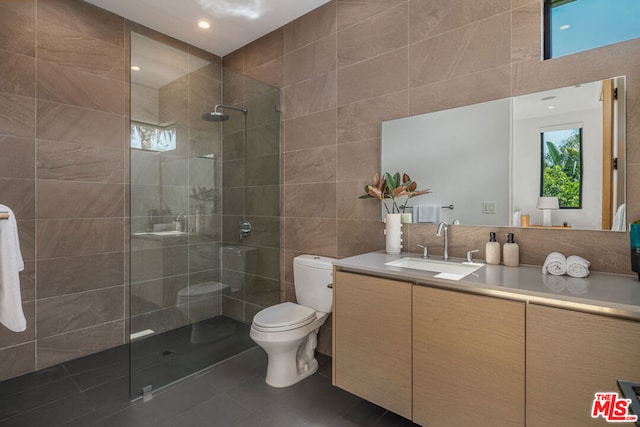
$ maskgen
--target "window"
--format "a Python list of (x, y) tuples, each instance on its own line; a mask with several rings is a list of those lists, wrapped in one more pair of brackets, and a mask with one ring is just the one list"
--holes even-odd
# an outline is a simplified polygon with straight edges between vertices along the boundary
[(165, 128), (143, 123), (135, 122), (131, 122), (131, 148), (135, 148), (150, 151), (166, 151), (175, 150), (177, 146), (176, 139), (176, 128)]
[(544, 0), (544, 59), (549, 59), (635, 38), (640, 36), (640, 1), (636, 0)]
[(581, 208), (582, 196), (582, 128), (573, 128), (571, 129), (541, 132), (541, 161), (541, 181), (540, 196), (553, 197), (558, 197), (560, 209)]

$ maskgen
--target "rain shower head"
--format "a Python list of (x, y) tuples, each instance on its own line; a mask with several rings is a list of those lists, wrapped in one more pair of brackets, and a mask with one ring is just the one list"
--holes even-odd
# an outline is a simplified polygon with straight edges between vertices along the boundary
[(243, 112), (246, 116), (248, 110), (245, 108), (239, 108), (222, 104), (218, 104), (214, 107), (214, 111), (203, 114), (202, 119), (206, 121), (213, 122), (222, 122), (228, 120), (230, 116), (220, 111), (221, 108), (234, 110)]

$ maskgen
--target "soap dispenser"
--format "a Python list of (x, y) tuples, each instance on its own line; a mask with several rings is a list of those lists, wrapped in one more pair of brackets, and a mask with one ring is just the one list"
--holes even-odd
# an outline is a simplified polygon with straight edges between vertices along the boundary
[(486, 244), (485, 251), (485, 255), (487, 264), (499, 265), (501, 260), (501, 253), (500, 243), (496, 241), (496, 232), (490, 232), (490, 240)]
[(504, 266), (515, 267), (519, 265), (519, 245), (515, 242), (513, 233), (507, 233), (507, 241), (504, 245), (503, 251), (504, 253)]

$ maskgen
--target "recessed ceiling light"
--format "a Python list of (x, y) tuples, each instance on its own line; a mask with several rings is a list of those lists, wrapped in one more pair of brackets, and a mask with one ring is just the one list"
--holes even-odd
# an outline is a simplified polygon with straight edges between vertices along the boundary
[(549, 108), (547, 109), (553, 109), (556, 107), (552, 105), (547, 107)]
[(559, 29), (562, 30), (566, 30), (570, 28), (571, 26), (568, 24), (567, 24), (560, 26)]
[(202, 28), (203, 29), (209, 29), (210, 27), (210, 26), (209, 22), (202, 20), (197, 23), (198, 27)]
[(140, 67), (136, 65), (132, 65), (131, 68), (131, 70), (136, 71), (140, 71), (141, 69)]

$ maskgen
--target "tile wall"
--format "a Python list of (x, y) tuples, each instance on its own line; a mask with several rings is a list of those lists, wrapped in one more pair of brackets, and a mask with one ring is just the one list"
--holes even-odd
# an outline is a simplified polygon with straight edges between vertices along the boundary
[[(633, 40), (549, 61), (541, 62), (541, 1), (521, 0), (368, 0), (362, 1), (334, 0), (224, 58), (224, 65), (283, 88), (283, 140), (282, 171), (283, 217), (282, 300), (294, 300), (292, 259), (303, 252), (335, 257), (345, 257), (385, 247), (377, 202), (356, 199), (380, 167), (380, 121), (626, 74), (627, 78), (628, 183), (638, 182), (640, 171), (640, 39)], [(584, 256), (591, 260), (593, 270), (628, 274), (627, 235), (606, 232), (526, 229), (517, 231), (522, 263), (540, 265), (552, 249)], [(482, 259), (489, 228), (460, 226), (450, 230), (450, 255), (463, 256), (468, 248), (479, 248)], [(409, 249), (426, 242), (436, 255), (443, 248), (433, 225), (411, 225), (406, 230)], [(640, 218), (640, 199), (630, 186), (627, 190), (629, 219)], [(320, 335), (320, 351), (330, 353), (330, 322), (325, 324)], [(497, 229), (499, 236), (508, 230)]]
[(28, 325), (26, 332), (14, 333), (0, 326), (0, 379), (39, 369), (123, 343), (125, 338), (125, 260), (126, 190), (128, 153), (126, 149), (128, 89), (125, 52), (126, 40), (124, 19), (77, 1), (60, 0), (42, 1), (26, 0), (0, 4), (0, 140), (0, 202), (12, 208), (17, 218), (25, 271), (20, 275), (24, 310)]

